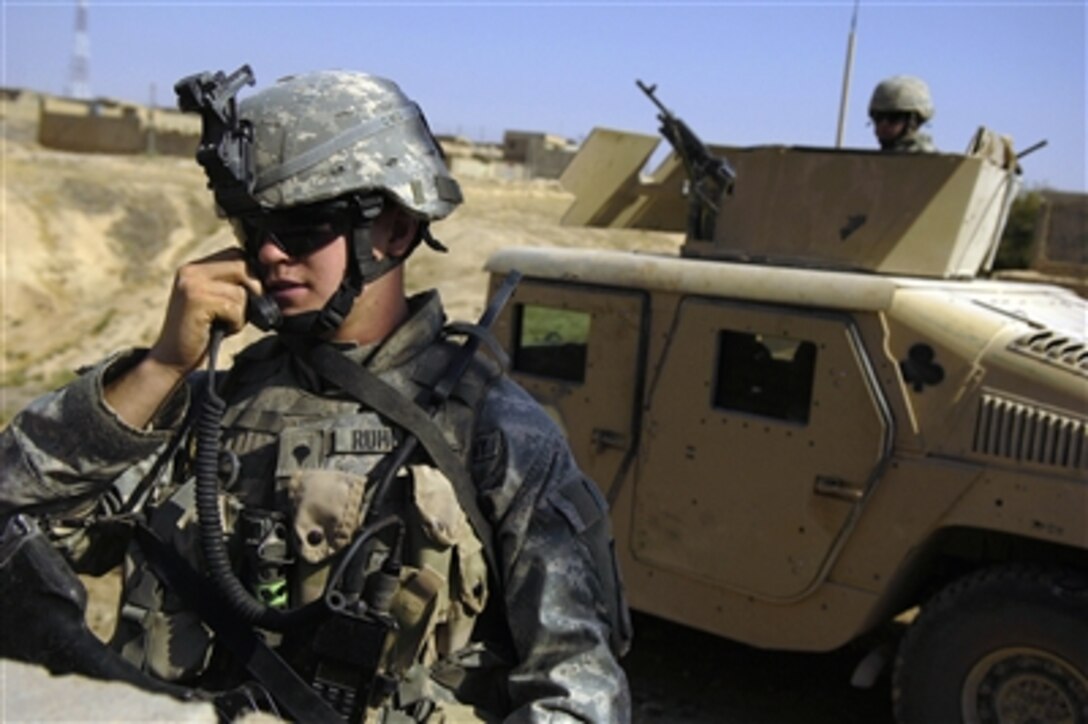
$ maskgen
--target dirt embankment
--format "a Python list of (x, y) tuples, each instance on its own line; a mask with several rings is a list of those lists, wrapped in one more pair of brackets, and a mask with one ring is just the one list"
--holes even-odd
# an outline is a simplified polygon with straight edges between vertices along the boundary
[(199, 176), (178, 160), (126, 159), (97, 156), (74, 156), (12, 145), (5, 156), (3, 217), (4, 259), (0, 308), (3, 324), (3, 381), (5, 417), (29, 394), (65, 381), (72, 369), (117, 346), (146, 341), (156, 332), (158, 322), (148, 309), (161, 307), (172, 268), (180, 259), (199, 253), (219, 224), (202, 196)]
[[(178, 265), (234, 242), (225, 222), (215, 216), (203, 174), (194, 162), (178, 158), (81, 155), (43, 150), (22, 135), (6, 140), (3, 181), (4, 203), (0, 210), (4, 246), (0, 303), (3, 355), (0, 371), (0, 420), (7, 420), (32, 397), (70, 379), (75, 369), (123, 346), (149, 344), (157, 334), (173, 273)], [(475, 318), (483, 308), (487, 286), (483, 266), (488, 255), (501, 247), (519, 245), (589, 246), (674, 251), (680, 242), (675, 235), (562, 227), (558, 221), (572, 199), (554, 182), (464, 181), (465, 203), (450, 218), (435, 225), (435, 235), (451, 249), (446, 255), (422, 248), (408, 265), (409, 285), (414, 289), (438, 286), (453, 317)], [(228, 354), (257, 335), (251, 330), (229, 343)]]

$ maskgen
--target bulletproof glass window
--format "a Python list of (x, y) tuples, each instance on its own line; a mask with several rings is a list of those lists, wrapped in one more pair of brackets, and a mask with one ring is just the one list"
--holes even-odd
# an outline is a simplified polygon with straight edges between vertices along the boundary
[(713, 387), (713, 404), (715, 408), (742, 412), (792, 422), (807, 424), (810, 412), (816, 357), (816, 345), (812, 342), (737, 331), (721, 330), (718, 335), (716, 377)]
[(512, 366), (515, 371), (578, 383), (584, 382), (591, 315), (585, 312), (532, 305), (517, 305), (515, 312), (515, 342)]

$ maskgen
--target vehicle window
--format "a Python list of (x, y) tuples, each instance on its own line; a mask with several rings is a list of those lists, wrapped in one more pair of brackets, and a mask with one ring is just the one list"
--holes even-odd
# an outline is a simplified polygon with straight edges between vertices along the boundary
[(794, 422), (807, 423), (809, 418), (817, 348), (813, 342), (738, 331), (722, 330), (718, 334), (716, 379), (713, 388), (713, 404), (716, 408), (737, 411)]
[(515, 341), (513, 359), (513, 369), (520, 372), (548, 377), (570, 382), (584, 382), (588, 339), (590, 330), (591, 315), (585, 312), (534, 305), (518, 305), (515, 311)]

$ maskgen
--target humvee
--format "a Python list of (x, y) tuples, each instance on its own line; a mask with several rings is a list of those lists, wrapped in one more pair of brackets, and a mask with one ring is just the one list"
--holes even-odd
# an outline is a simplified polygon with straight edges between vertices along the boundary
[[(734, 177), (709, 198), (688, 153), (680, 146), (649, 175), (642, 172), (660, 138), (595, 128), (560, 180), (575, 196), (563, 223), (685, 232), (677, 256), (606, 250), (508, 248), (486, 262), (493, 290), (511, 269), (524, 277), (494, 330), (510, 356), (512, 374), (561, 424), (580, 464), (610, 502), (617, 550), (630, 602), (638, 610), (761, 648), (817, 652), (834, 650), (897, 621), (911, 621), (889, 662), (894, 713), (899, 722), (1088, 722), (1088, 354), (1085, 301), (1062, 287), (987, 279), (1011, 201), (1020, 187), (1019, 163), (1010, 140), (981, 127), (965, 153), (907, 154), (787, 146), (703, 147), (713, 158), (728, 158)], [(883, 663), (875, 650), (855, 672), (856, 683), (872, 683)]]

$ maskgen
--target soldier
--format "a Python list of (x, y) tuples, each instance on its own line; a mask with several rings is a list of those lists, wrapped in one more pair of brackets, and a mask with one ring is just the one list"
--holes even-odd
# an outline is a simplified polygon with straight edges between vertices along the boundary
[(918, 77), (899, 75), (881, 81), (874, 90), (869, 106), (869, 115), (882, 151), (924, 153), (937, 151), (930, 136), (919, 129), (930, 120), (935, 112), (927, 84)]
[[(0, 516), (9, 520), (35, 515), (77, 565), (103, 567), (95, 521), (145, 518), (126, 554), (124, 602), (111, 648), (157, 679), (214, 690), (221, 710), (266, 707), (292, 719), (384, 717), (383, 722), (514, 718), (520, 721), (626, 721), (630, 695), (618, 658), (630, 644), (630, 624), (614, 559), (605, 503), (577, 467), (559, 430), (492, 358), (462, 343), (453, 330), (480, 335), (471, 325), (448, 326), (436, 291), (406, 297), (402, 264), (421, 242), (440, 250), (428, 224), (451, 213), (463, 198), (418, 107), (389, 80), (339, 70), (289, 77), (241, 102), (237, 115), (251, 126), (256, 179), (253, 208), (230, 219), (241, 244), (179, 268), (158, 339), (150, 348), (115, 354), (21, 412), (0, 438)], [(234, 334), (246, 325), (247, 301), (267, 293), (284, 316), (278, 331), (243, 350), (224, 380), (198, 369), (218, 345), (217, 329)]]

